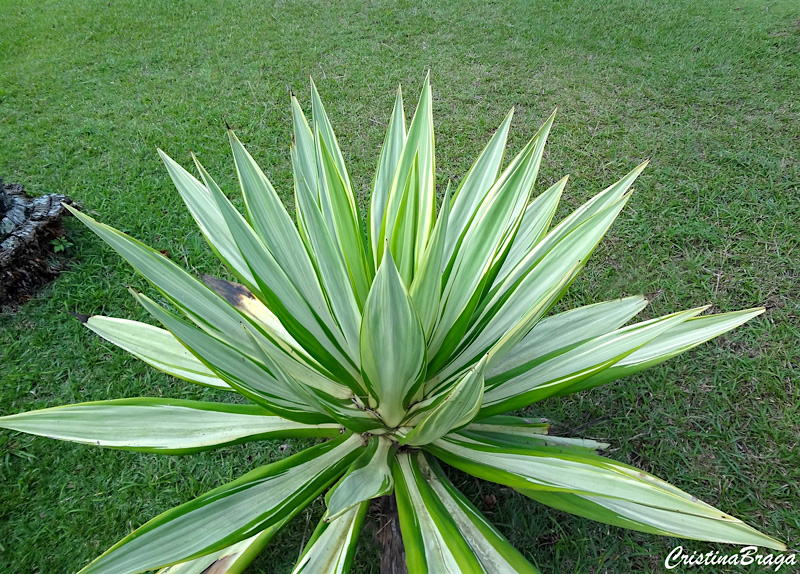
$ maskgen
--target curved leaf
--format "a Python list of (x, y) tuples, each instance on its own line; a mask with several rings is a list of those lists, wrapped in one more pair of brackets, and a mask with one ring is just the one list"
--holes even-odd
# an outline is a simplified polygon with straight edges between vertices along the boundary
[(395, 446), (390, 439), (371, 435), (366, 449), (354, 462), (339, 482), (327, 493), (325, 498), (327, 507), (324, 520), (329, 522), (349, 511), (355, 506), (371, 499), (390, 494), (393, 487), (391, 467)]

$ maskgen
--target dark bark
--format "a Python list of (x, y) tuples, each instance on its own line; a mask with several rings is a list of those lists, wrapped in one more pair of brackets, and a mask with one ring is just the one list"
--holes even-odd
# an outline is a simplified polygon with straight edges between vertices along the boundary
[(54, 262), (52, 240), (63, 235), (60, 219), (65, 211), (60, 202), (71, 203), (67, 197), (60, 195), (49, 195), (31, 199), (26, 196), (21, 185), (6, 183), (3, 187), (2, 208), (0, 215), (0, 304), (16, 302), (44, 283), (52, 279), (61, 270), (59, 265)]
[(395, 497), (391, 495), (380, 498), (380, 513), (379, 528), (377, 536), (382, 548), (380, 574), (408, 574), (405, 559), (405, 553), (400, 530), (398, 512)]

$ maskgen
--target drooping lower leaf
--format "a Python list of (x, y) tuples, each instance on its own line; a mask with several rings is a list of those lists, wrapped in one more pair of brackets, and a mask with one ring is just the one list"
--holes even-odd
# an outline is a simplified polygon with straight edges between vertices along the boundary
[(236, 480), (213, 490), (191, 501), (167, 511), (148, 522), (127, 536), (82, 570), (79, 574), (134, 574), (184, 561), (218, 551), (295, 515), (332, 482), (357, 455), (363, 443), (360, 436), (347, 435), (308, 449), (285, 459), (253, 470)]
[(508, 541), (468, 500), (463, 494), (456, 489), (446, 476), (435, 459), (431, 457), (418, 457), (420, 469), (426, 480), (456, 524), (461, 534), (465, 539), (480, 562), (485, 572), (492, 574), (540, 574), (538, 570), (523, 557)]
[(485, 572), (466, 540), (459, 531), (455, 522), (428, 484), (420, 468), (421, 452), (398, 453), (394, 471), (395, 488), (400, 526), (405, 549), (408, 571), (417, 574), (459, 574), (468, 572), (478, 574)]

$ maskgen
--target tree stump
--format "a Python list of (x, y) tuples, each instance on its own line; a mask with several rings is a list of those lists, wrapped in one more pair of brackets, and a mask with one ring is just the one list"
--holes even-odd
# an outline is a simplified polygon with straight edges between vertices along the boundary
[(57, 275), (61, 268), (53, 259), (53, 251), (52, 240), (63, 235), (60, 219), (66, 211), (61, 202), (72, 203), (67, 196), (52, 194), (35, 198), (28, 198), (22, 186), (18, 184), (4, 184), (0, 178), (0, 305), (18, 301), (22, 296), (28, 294)]
[(380, 498), (380, 513), (379, 528), (377, 536), (382, 547), (380, 571), (381, 574), (408, 574), (405, 559), (405, 553), (401, 535), (396, 501), (394, 495), (390, 495)]

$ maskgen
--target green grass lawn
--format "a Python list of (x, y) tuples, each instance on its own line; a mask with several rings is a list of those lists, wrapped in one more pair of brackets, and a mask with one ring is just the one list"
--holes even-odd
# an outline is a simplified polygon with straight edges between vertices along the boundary
[[(433, 80), (439, 186), (462, 176), (510, 107), (516, 106), (511, 149), (518, 150), (557, 105), (559, 110), (539, 179), (538, 190), (571, 173), (562, 215), (646, 159), (653, 158), (629, 205), (564, 302), (569, 307), (630, 294), (651, 294), (649, 316), (709, 303), (719, 312), (764, 305), (769, 311), (739, 330), (644, 374), (566, 399), (551, 399), (528, 409), (567, 433), (612, 443), (612, 457), (640, 466), (794, 546), (800, 536), (800, 386), (798, 241), (800, 228), (800, 5), (790, 0), (689, 1), (393, 2), (46, 1), (37, 3), (0, 0), (0, 177), (24, 184), (30, 193), (66, 192), (89, 213), (162, 250), (195, 272), (222, 273), (158, 161), (156, 145), (188, 166), (191, 149), (230, 194), (238, 190), (223, 123), (230, 123), (288, 201), (291, 193), (289, 90), (308, 103), (308, 75), (318, 83), (364, 208), (396, 88), (402, 82), (410, 111), (428, 68)], [(278, 444), (260, 443), (180, 458), (93, 449), (4, 431), (0, 435), (0, 571), (11, 573), (72, 573), (115, 541), (156, 514), (279, 456)], [(70, 269), (26, 303), (0, 315), (0, 415), (72, 402), (143, 395), (217, 399), (218, 395), (160, 374), (97, 337), (68, 316), (67, 311), (145, 319), (125, 287), (146, 288), (142, 280), (84, 227), (68, 221)], [(680, 541), (632, 533), (549, 510), (510, 491), (453, 472), (453, 478), (527, 557), (546, 572), (661, 572), (664, 556)], [(288, 572), (323, 510), (319, 503), (300, 514), (251, 567), (252, 572)], [(354, 572), (377, 572), (378, 547), (366, 527)], [(693, 551), (725, 550), (721, 545), (682, 542)]]

